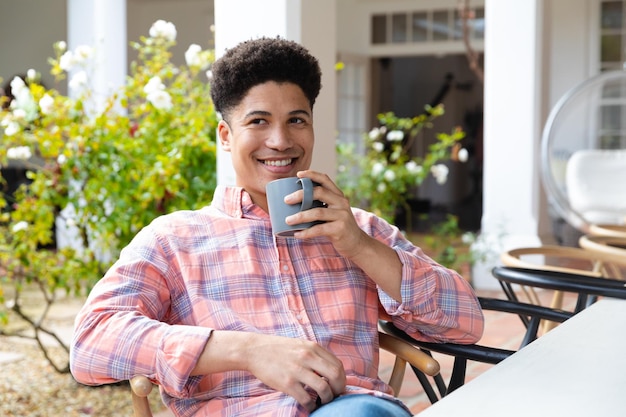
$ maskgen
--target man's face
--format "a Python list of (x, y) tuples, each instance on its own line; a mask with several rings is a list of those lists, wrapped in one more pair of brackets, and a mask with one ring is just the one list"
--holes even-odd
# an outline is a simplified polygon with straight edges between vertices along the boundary
[(241, 186), (249, 193), (256, 204), (267, 210), (265, 186), (270, 181), (281, 178), (295, 176), (297, 172), (310, 168), (314, 142), (312, 110), (305, 95), (296, 84), (268, 82), (256, 86), (251, 89), (238, 106), (233, 109), (228, 116), (228, 121), (221, 121), (218, 126), (218, 133), (223, 149), (231, 153), (232, 162), (236, 173), (237, 186)]

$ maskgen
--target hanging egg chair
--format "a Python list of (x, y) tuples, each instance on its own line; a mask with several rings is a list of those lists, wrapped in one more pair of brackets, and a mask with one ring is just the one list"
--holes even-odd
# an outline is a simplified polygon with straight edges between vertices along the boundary
[(601, 73), (583, 82), (566, 92), (552, 109), (543, 131), (541, 142), (541, 177), (547, 196), (556, 239), (561, 245), (576, 246), (580, 236), (603, 228), (626, 233), (626, 71), (618, 70)]

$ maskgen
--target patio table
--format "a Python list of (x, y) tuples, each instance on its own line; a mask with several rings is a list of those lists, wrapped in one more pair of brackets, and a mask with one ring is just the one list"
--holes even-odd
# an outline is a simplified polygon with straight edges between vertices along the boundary
[(452, 393), (419, 414), (419, 417), (430, 417), (464, 415), (478, 415), (482, 417), (549, 416), (587, 417), (592, 415), (603, 416), (625, 416), (626, 409), (626, 300), (602, 299), (573, 317)]

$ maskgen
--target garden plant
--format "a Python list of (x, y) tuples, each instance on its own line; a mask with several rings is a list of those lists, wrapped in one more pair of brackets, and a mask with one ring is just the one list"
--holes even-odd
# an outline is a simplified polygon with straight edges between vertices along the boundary
[[(78, 46), (71, 51), (63, 41), (54, 44), (54, 57), (49, 60), (57, 85), (68, 79), (68, 94), (64, 95), (54, 88), (46, 88), (39, 81), (39, 74), (33, 68), (23, 77), (15, 77), (10, 81), (12, 100), (6, 99), (0, 117), (0, 161), (3, 175), (15, 168), (25, 170), (25, 177), (15, 193), (4, 192), (0, 200), (0, 268), (2, 272), (0, 290), (0, 334), (34, 338), (58, 372), (69, 372), (67, 363), (53, 363), (41, 341), (43, 333), (52, 336), (64, 350), (68, 349), (64, 342), (46, 326), (46, 315), (60, 294), (85, 295), (136, 232), (157, 216), (176, 210), (200, 208), (211, 201), (216, 184), (216, 148), (215, 133), (217, 118), (209, 96), (209, 81), (213, 52), (193, 43), (185, 53), (186, 65), (178, 66), (172, 63), (171, 48), (176, 44), (176, 28), (172, 23), (159, 20), (150, 28), (149, 35), (130, 45), (138, 52), (124, 85), (107, 93), (94, 91), (92, 81), (96, 50), (88, 46)], [(25, 289), (39, 290), (43, 305), (33, 308), (23, 301)], [(6, 192), (8, 184), (3, 177), (2, 184)]]

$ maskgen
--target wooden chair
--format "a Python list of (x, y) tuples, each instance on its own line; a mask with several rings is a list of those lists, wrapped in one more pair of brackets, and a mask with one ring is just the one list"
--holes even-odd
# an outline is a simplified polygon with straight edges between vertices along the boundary
[[(411, 343), (393, 335), (379, 331), (379, 336), (380, 348), (389, 352), (395, 355), (395, 363), (388, 383), (397, 395), (400, 391), (407, 364), (424, 374), (433, 377), (439, 373), (440, 367), (439, 363), (431, 356), (411, 344)], [(152, 382), (144, 376), (136, 376), (130, 380), (134, 417), (153, 417), (149, 402), (148, 397), (153, 388)]]
[[(622, 279), (624, 275), (624, 268), (626, 268), (626, 259), (620, 259), (607, 254), (600, 254), (580, 248), (550, 245), (543, 246), (518, 248), (503, 252), (500, 258), (503, 265), (509, 267), (533, 269), (562, 272), (600, 278), (611, 278)], [(520, 286), (520, 288), (530, 303), (542, 305), (534, 287)], [(549, 308), (561, 309), (564, 295), (562, 291), (554, 291)], [(542, 328), (543, 332), (549, 331), (557, 323), (545, 322)]]
[(599, 236), (610, 236), (624, 238), (626, 239), (626, 225), (597, 224), (591, 224), (589, 227), (589, 234)]
[[(586, 251), (597, 257), (604, 259), (615, 264), (622, 263), (622, 264), (626, 263), (626, 237), (622, 237), (611, 235), (584, 235), (579, 240), (579, 245)], [(620, 273), (619, 278), (624, 278), (623, 274)]]

